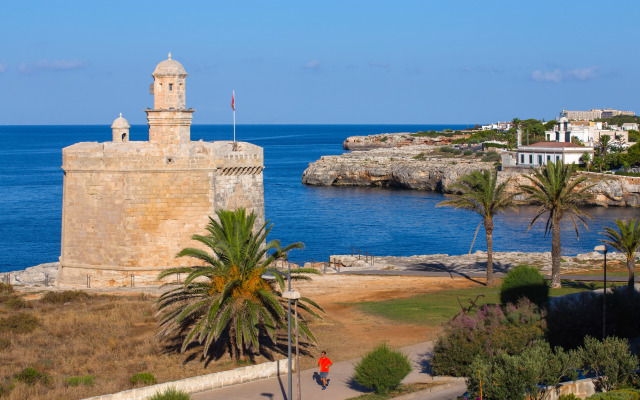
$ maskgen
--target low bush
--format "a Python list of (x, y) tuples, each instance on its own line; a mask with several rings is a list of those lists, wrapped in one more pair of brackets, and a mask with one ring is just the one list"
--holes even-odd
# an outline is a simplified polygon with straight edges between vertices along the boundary
[(186, 392), (180, 391), (174, 388), (167, 388), (163, 393), (157, 392), (147, 400), (191, 400), (191, 396)]
[(485, 155), (486, 154), (482, 151), (477, 151), (475, 154), (476, 157), (480, 157)]
[(597, 379), (597, 386), (607, 391), (615, 390), (630, 381), (631, 375), (639, 366), (638, 356), (631, 354), (628, 340), (614, 337), (608, 337), (604, 340), (600, 341), (592, 337), (585, 337), (584, 346), (578, 350), (578, 353), (582, 364), (582, 368), (595, 374)]
[(500, 288), (500, 300), (502, 305), (516, 302), (523, 297), (528, 299), (539, 307), (546, 307), (549, 300), (549, 287), (544, 278), (537, 268), (526, 265), (520, 265), (510, 270), (504, 279)]
[(515, 304), (509, 304), (503, 308), (497, 305), (484, 305), (473, 314), (460, 313), (445, 324), (444, 334), (439, 337), (434, 348), (431, 362), (433, 370), (437, 375), (469, 376), (471, 363), (478, 354), (483, 359), (488, 359), (502, 353), (510, 355), (519, 353), (536, 341), (544, 338), (546, 325), (543, 312), (534, 304), (527, 299), (521, 299)]
[(555, 386), (566, 376), (574, 380), (577, 374), (575, 371), (578, 365), (577, 358), (574, 354), (564, 352), (562, 348), (556, 348), (554, 352), (546, 341), (538, 341), (518, 354), (512, 355), (502, 353), (490, 359), (477, 356), (470, 369), (471, 373), (467, 378), (467, 383), (469, 390), (477, 392), (483, 387), (483, 399), (490, 400), (523, 400), (527, 398), (539, 399), (543, 396), (547, 386)]
[(611, 392), (601, 393), (597, 393), (587, 398), (587, 400), (640, 400), (640, 393), (634, 391), (624, 390), (616, 390)]
[(385, 136), (381, 138), (380, 141), (382, 142), (386, 142), (388, 140), (388, 136)]
[(93, 386), (95, 382), (95, 376), (91, 375), (85, 375), (87, 376), (82, 376), (70, 377), (65, 379), (65, 383), (69, 386), (74, 387), (82, 385), (85, 386)]
[(14, 292), (12, 285), (5, 283), (0, 283), (0, 294), (9, 294)]
[(376, 393), (383, 394), (398, 386), (405, 377), (411, 372), (412, 368), (408, 358), (405, 354), (390, 349), (383, 343), (362, 358), (362, 359), (355, 367), (355, 381), (362, 386), (375, 390)]
[(0, 294), (0, 303), (8, 309), (11, 310), (16, 310), (20, 309), (31, 308), (31, 305), (20, 296), (14, 293), (9, 294)]
[(580, 400), (580, 398), (575, 395), (576, 394), (570, 393), (568, 394), (564, 394), (560, 396), (558, 400)]
[(139, 373), (132, 375), (129, 380), (132, 384), (137, 385), (151, 385), (157, 383), (157, 381), (155, 377), (150, 373)]
[(89, 294), (83, 291), (77, 290), (72, 290), (70, 291), (52, 292), (48, 292), (41, 298), (41, 302), (55, 304), (60, 304), (77, 301), (85, 300), (90, 298)]
[(466, 156), (469, 156), (473, 154), (473, 151), (471, 150), (465, 150), (463, 154)]
[(422, 152), (421, 153), (412, 157), (412, 159), (419, 160), (424, 160), (425, 158), (425, 154), (426, 153)]
[(35, 369), (31, 367), (27, 367), (18, 373), (15, 377), (15, 381), (21, 382), (29, 386), (33, 386), (37, 383), (47, 384), (51, 383), (52, 380), (50, 376), (44, 373), (41, 373)]
[(493, 152), (491, 152), (489, 153), (481, 159), (481, 161), (486, 162), (494, 162), (501, 161), (501, 157), (500, 154)]
[(453, 153), (454, 149), (454, 148), (447, 146), (441, 146), (439, 149), (440, 152), (449, 153)]
[(20, 313), (3, 318), (0, 318), (0, 333), (4, 332), (21, 334), (22, 333), (27, 333), (32, 331), (41, 325), (40, 320), (36, 317), (28, 313)]

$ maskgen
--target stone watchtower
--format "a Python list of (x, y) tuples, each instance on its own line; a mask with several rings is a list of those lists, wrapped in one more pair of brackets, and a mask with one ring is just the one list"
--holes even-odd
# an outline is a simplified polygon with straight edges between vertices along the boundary
[(63, 149), (64, 184), (63, 189), (62, 238), (58, 284), (65, 286), (112, 286), (158, 284), (156, 277), (161, 270), (171, 267), (193, 265), (194, 259), (174, 258), (181, 249), (198, 245), (189, 238), (195, 233), (203, 234), (209, 217), (219, 209), (245, 208), (258, 214), (258, 223), (264, 223), (263, 175), (263, 149), (248, 143), (239, 143), (235, 148), (232, 141), (196, 142), (190, 140), (190, 128), (194, 109), (186, 109), (186, 70), (169, 55), (168, 59), (159, 63), (152, 75), (154, 79), (151, 89), (154, 99), (154, 108), (146, 110), (149, 127), (149, 141), (129, 141), (129, 124), (121, 115), (112, 124), (112, 142), (89, 142), (78, 143)]

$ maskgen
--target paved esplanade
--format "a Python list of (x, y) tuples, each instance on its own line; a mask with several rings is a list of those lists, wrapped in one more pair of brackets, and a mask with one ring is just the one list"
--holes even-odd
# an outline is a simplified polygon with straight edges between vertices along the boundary
[[(323, 391), (316, 378), (318, 374), (319, 368), (302, 371), (301, 376), (302, 399), (307, 400), (343, 400), (358, 396), (368, 391), (352, 382), (353, 368), (358, 359), (336, 362), (330, 369), (328, 388)], [(252, 400), (256, 399), (271, 400), (287, 400), (287, 391), (288, 379), (286, 374), (276, 377), (204, 392), (192, 395), (193, 400)], [(410, 375), (405, 378), (404, 383), (433, 381), (434, 377), (422, 372), (423, 368), (421, 362), (425, 358), (425, 354), (432, 349), (433, 342), (426, 342), (403, 348), (402, 351), (409, 356), (413, 365), (413, 370)], [(446, 392), (453, 393), (450, 397), (436, 397), (445, 394), (439, 392), (415, 394), (410, 399), (438, 399), (453, 398), (465, 392), (466, 385), (460, 380), (453, 380), (447, 387)], [(293, 399), (297, 399), (296, 373), (294, 371), (293, 380)], [(328, 354), (329, 359), (335, 358), (335, 355)]]

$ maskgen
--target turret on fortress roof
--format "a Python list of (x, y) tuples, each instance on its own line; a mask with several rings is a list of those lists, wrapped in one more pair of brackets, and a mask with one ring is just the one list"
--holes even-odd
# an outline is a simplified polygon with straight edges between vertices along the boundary
[(236, 148), (231, 141), (190, 141), (190, 127), (194, 110), (186, 108), (186, 72), (183, 66), (169, 55), (168, 59), (159, 63), (153, 73), (152, 93), (154, 97), (154, 108), (145, 110), (149, 125), (149, 141), (129, 141), (129, 122), (121, 115), (112, 124), (112, 142), (90, 142), (78, 143), (63, 149), (64, 190), (63, 201), (61, 264), (58, 279), (60, 285), (84, 286), (89, 282), (93, 286), (130, 284), (130, 276), (135, 275), (137, 284), (154, 283), (158, 273), (165, 268), (190, 265), (192, 260), (174, 258), (182, 248), (195, 246), (190, 237), (196, 233), (202, 234), (210, 216), (218, 209), (235, 209), (241, 207), (257, 213), (259, 222), (264, 222), (263, 171), (263, 148), (247, 143), (239, 143)]

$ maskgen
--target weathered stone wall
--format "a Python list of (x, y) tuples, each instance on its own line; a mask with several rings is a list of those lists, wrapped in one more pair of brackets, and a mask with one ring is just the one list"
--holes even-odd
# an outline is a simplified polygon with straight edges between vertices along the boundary
[(195, 233), (205, 233), (204, 228), (217, 209), (235, 209), (241, 207), (257, 213), (259, 222), (264, 222), (264, 208), (262, 174), (263, 159), (262, 148), (242, 142), (238, 151), (233, 151), (229, 142), (191, 142), (187, 145), (164, 148), (145, 142), (123, 143), (78, 143), (63, 150), (64, 187), (62, 233), (61, 266), (58, 278), (59, 284), (86, 285), (89, 274), (92, 287), (129, 285), (131, 273), (135, 275), (135, 284), (157, 284), (154, 277), (166, 267), (193, 265), (195, 260), (186, 258), (176, 259), (175, 255), (183, 248), (197, 245), (190, 237)]
[[(161, 393), (170, 388), (185, 392), (190, 394), (225, 387), (280, 375), (288, 373), (288, 360), (284, 359), (271, 362), (258, 364), (227, 371), (174, 381), (125, 391), (116, 393), (92, 397), (84, 400), (144, 400), (149, 398), (157, 393)], [(295, 369), (295, 361), (293, 358), (292, 363), (292, 368)]]

